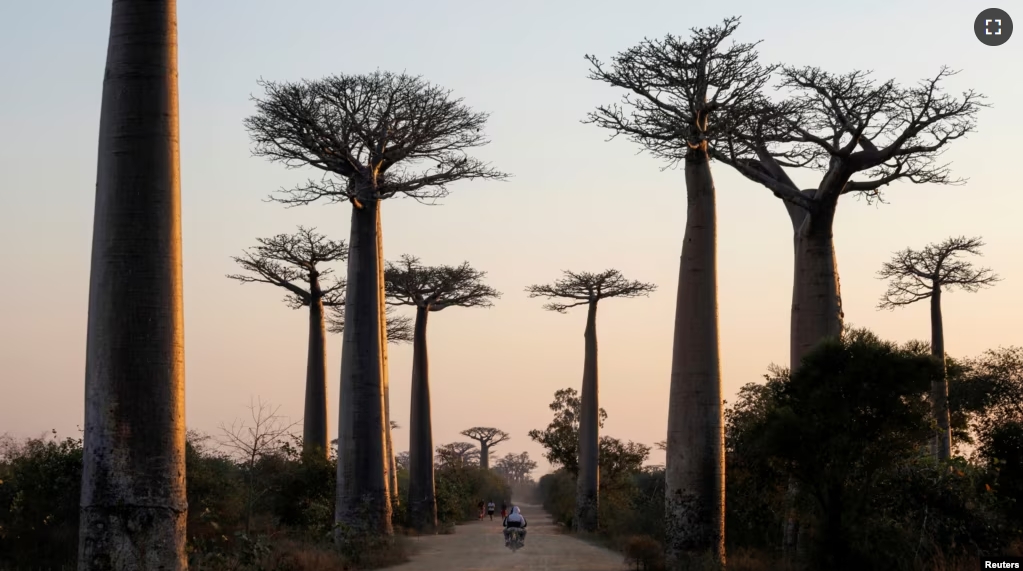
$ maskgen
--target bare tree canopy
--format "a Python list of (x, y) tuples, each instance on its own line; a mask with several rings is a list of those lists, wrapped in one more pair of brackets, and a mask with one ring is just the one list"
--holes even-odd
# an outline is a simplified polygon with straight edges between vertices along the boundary
[(480, 458), (480, 450), (476, 445), (468, 442), (455, 442), (441, 445), (436, 448), (436, 459), (438, 467), (443, 467), (458, 468), (478, 465)]
[(289, 205), (307, 204), (322, 199), (332, 202), (352, 201), (357, 207), (367, 189), (373, 190), (369, 198), (384, 199), (400, 194), (420, 200), (432, 200), (447, 196), (447, 184), (460, 180), (483, 179), (501, 179), (507, 176), (468, 154), (469, 150), (486, 145), (488, 141), (482, 132), (489, 114), (473, 111), (449, 91), (415, 76), (378, 71), (370, 74), (356, 75), (338, 74), (321, 79), (295, 82), (259, 81), (266, 94), (261, 98), (254, 98), (256, 113), (244, 121), (254, 144), (254, 154), (293, 168), (310, 166), (332, 174), (280, 192), (270, 199)]
[(528, 286), (526, 290), (530, 298), (541, 297), (552, 299), (567, 299), (572, 301), (567, 302), (553, 301), (544, 305), (544, 309), (564, 313), (567, 309), (597, 301), (604, 298), (619, 297), (630, 298), (648, 295), (657, 289), (655, 284), (627, 280), (618, 270), (610, 269), (599, 273), (563, 271), (565, 277), (550, 284)]
[(268, 283), (285, 289), (289, 292), (285, 298), (286, 304), (295, 309), (310, 305), (316, 288), (324, 306), (334, 306), (343, 305), (345, 282), (342, 278), (334, 278), (323, 288), (318, 282), (314, 287), (310, 287), (312, 283), (334, 274), (331, 268), (321, 268), (318, 264), (346, 260), (348, 255), (346, 242), (327, 239), (324, 235), (316, 233), (315, 228), (299, 227), (295, 234), (279, 234), (270, 238), (257, 238), (258, 246), (248, 249), (242, 256), (231, 258), (248, 273), (244, 274), (233, 274), (226, 276), (242, 283)]
[(477, 441), (481, 443), (481, 445), (489, 448), (494, 446), (509, 439), (511, 435), (501, 430), (490, 427), (473, 427), (460, 432), (460, 434)]
[(492, 299), (500, 297), (500, 292), (482, 282), (487, 273), (472, 268), (467, 261), (457, 266), (424, 266), (417, 257), (403, 255), (398, 262), (388, 262), (384, 274), (385, 289), (391, 305), (408, 305), (433, 311), (437, 311), (451, 306), (468, 307), (492, 307)]
[(690, 149), (705, 148), (724, 137), (731, 123), (744, 121), (749, 114), (756, 112), (762, 100), (758, 95), (777, 66), (761, 66), (757, 60), (756, 43), (735, 43), (724, 49), (720, 46), (739, 26), (739, 17), (726, 18), (720, 26), (692, 30), (689, 39), (668, 35), (659, 40), (648, 40), (614, 57), (609, 67), (590, 54), (585, 57), (592, 66), (589, 78), (628, 90), (620, 104), (599, 107), (583, 121), (613, 131), (612, 138), (624, 134), (655, 156), (676, 163), (684, 158)]
[[(392, 343), (412, 343), (414, 333), (412, 317), (403, 315), (395, 315), (392, 307), (387, 307), (386, 314), (387, 340)], [(331, 307), (327, 319), (327, 330), (332, 333), (343, 334), (345, 326), (345, 308), (344, 303), (342, 299), (338, 304)]]
[(928, 245), (921, 250), (906, 249), (896, 253), (891, 261), (885, 263), (878, 273), (878, 279), (890, 279), (888, 289), (879, 303), (879, 309), (892, 309), (932, 297), (936, 289), (952, 290), (958, 288), (972, 293), (1002, 280), (990, 268), (975, 268), (972, 263), (960, 258), (964, 254), (980, 256), (984, 244), (980, 237), (968, 238), (961, 236), (950, 238), (940, 243)]
[[(772, 112), (752, 114), (732, 122), (727, 143), (711, 146), (712, 157), (732, 166), (748, 178), (769, 188), (778, 196), (808, 211), (813, 211), (818, 203), (834, 204), (842, 193), (860, 193), (870, 199), (880, 199), (880, 188), (899, 180), (920, 183), (961, 184), (963, 180), (952, 178), (947, 164), (939, 161), (946, 145), (974, 131), (977, 111), (986, 106), (983, 95), (969, 89), (956, 97), (945, 92), (944, 82), (957, 73), (944, 66), (932, 77), (909, 87), (898, 85), (893, 79), (880, 83), (872, 79), (869, 72), (857, 70), (844, 74), (834, 74), (815, 67), (782, 67), (780, 89), (790, 97), (786, 101), (772, 105)], [(781, 167), (810, 167), (830, 174), (818, 190), (800, 192)], [(745, 121), (745, 128), (738, 129), (740, 121)]]

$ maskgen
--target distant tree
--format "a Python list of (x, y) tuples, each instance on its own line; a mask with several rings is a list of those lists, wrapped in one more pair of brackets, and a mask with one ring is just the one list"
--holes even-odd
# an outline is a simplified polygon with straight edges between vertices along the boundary
[[(437, 524), (437, 510), (435, 492), (432, 429), (427, 340), (427, 321), (429, 314), (450, 307), (489, 307), (500, 293), (484, 283), (485, 272), (474, 269), (466, 262), (458, 266), (425, 266), (415, 257), (404, 255), (395, 263), (388, 262), (383, 276), (388, 304), (412, 306), (416, 308), (411, 389), (410, 422), (410, 463), (408, 521), (414, 529), (421, 531), (435, 528)], [(484, 468), (487, 464), (487, 450), (484, 446), (482, 453)]]
[[(545, 448), (544, 458), (553, 465), (564, 469), (574, 476), (579, 474), (579, 424), (581, 403), (576, 390), (571, 387), (555, 391), (554, 399), (549, 407), (554, 413), (554, 418), (544, 430), (531, 429), (528, 434), (530, 438)], [(602, 429), (608, 413), (601, 407), (598, 412), (598, 427)]]
[(270, 238), (257, 238), (258, 246), (248, 250), (241, 256), (232, 258), (246, 273), (226, 276), (242, 283), (262, 283), (274, 285), (287, 291), (285, 302), (293, 309), (309, 307), (308, 347), (303, 428), (303, 447), (306, 453), (314, 453), (326, 456), (328, 440), (325, 321), (324, 308), (338, 306), (344, 303), (345, 280), (330, 278), (334, 270), (322, 264), (347, 260), (348, 250), (344, 241), (333, 241), (309, 228), (300, 226), (295, 234), (279, 234)]
[(185, 397), (179, 147), (177, 12), (175, 0), (130, 1), (114, 0), (112, 6), (101, 102), (89, 289), (85, 372), (84, 441), (78, 569), (84, 571), (116, 569), (157, 569), (179, 571), (186, 569)]
[(489, 453), (492, 448), (501, 443), (510, 439), (510, 435), (502, 430), (490, 427), (474, 427), (462, 431), (460, 434), (474, 440), (479, 444), (480, 450), (480, 466), (485, 470), (489, 469)]
[(480, 450), (476, 445), (468, 442), (456, 442), (441, 445), (436, 448), (436, 457), (437, 467), (442, 468), (461, 468), (471, 466), (478, 466), (480, 458)]
[[(482, 132), (488, 115), (475, 112), (446, 90), (417, 77), (380, 71), (362, 75), (335, 75), (319, 80), (288, 82), (260, 81), (266, 95), (255, 99), (256, 113), (244, 121), (253, 141), (255, 154), (290, 167), (310, 166), (326, 174), (270, 197), (287, 205), (307, 204), (320, 200), (351, 203), (352, 211), (342, 369), (336, 523), (335, 541), (345, 541), (344, 528), (392, 534), (385, 438), (387, 424), (383, 395), (387, 392), (385, 304), (383, 293), (383, 255), (380, 210), (381, 201), (400, 194), (425, 202), (446, 196), (450, 183), (475, 179), (502, 179), (505, 175), (467, 153), (488, 143)], [(380, 431), (367, 428), (379, 424)]]
[(595, 532), (598, 524), (598, 502), (599, 477), (598, 458), (599, 437), (598, 370), (596, 323), (597, 304), (600, 300), (617, 297), (630, 298), (647, 295), (656, 289), (655, 285), (626, 279), (618, 270), (610, 269), (600, 273), (564, 271), (564, 277), (551, 284), (530, 286), (525, 289), (531, 297), (543, 297), (554, 300), (545, 305), (545, 309), (562, 313), (571, 307), (586, 305), (588, 309), (586, 325), (584, 333), (585, 347), (579, 430), (579, 473), (576, 506), (577, 513), (572, 522), (579, 531)]
[[(981, 255), (980, 249), (984, 244), (980, 238), (953, 237), (937, 244), (931, 244), (920, 250), (906, 249), (896, 253), (891, 261), (885, 263), (878, 273), (878, 278), (890, 280), (889, 287), (879, 304), (879, 309), (893, 309), (930, 298), (931, 334), (931, 353), (945, 366), (945, 352), (941, 303), (942, 290), (949, 291), (957, 288), (970, 292), (992, 285), (1001, 279), (988, 268), (974, 268), (970, 262), (960, 259), (962, 254)], [(944, 374), (931, 387), (930, 397), (933, 413), (938, 429), (933, 448), (936, 455), (941, 461), (951, 457), (951, 437), (947, 378)]]
[(495, 462), (495, 470), (504, 475), (510, 483), (519, 483), (528, 481), (530, 473), (538, 467), (537, 462), (530, 459), (527, 451), (517, 454), (513, 453), (509, 453)]
[(634, 474), (640, 472), (649, 455), (651, 448), (643, 444), (630, 441), (624, 441), (608, 436), (601, 436), (599, 451), (599, 467), (601, 474), (601, 490), (608, 490), (618, 488), (629, 484), (629, 478)]
[[(590, 78), (627, 91), (621, 105), (600, 106), (587, 120), (639, 144), (648, 152), (672, 166), (684, 162), (687, 202), (687, 211), (676, 298), (666, 461), (667, 553), (672, 562), (687, 553), (712, 551), (724, 558), (724, 477), (716, 263), (716, 195), (710, 163), (709, 146), (723, 139), (731, 125), (756, 110), (760, 92), (776, 66), (760, 66), (754, 43), (724, 43), (737, 29), (739, 18), (728, 18), (719, 26), (693, 30), (689, 39), (669, 35), (660, 40), (647, 40), (615, 56), (607, 67), (593, 56), (586, 56), (592, 66)], [(598, 483), (580, 478), (592, 494)], [(582, 470), (593, 478), (593, 467)], [(597, 436), (588, 436), (595, 447)], [(580, 523), (593, 522), (581, 517)]]

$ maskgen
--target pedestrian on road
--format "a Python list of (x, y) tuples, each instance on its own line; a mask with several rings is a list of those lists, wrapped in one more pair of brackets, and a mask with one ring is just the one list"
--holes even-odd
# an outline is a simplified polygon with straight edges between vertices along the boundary
[(487, 513), (491, 521), (493, 521), (494, 517), (495, 509), (495, 503), (491, 501), (487, 503)]
[(477, 505), (479, 510), (479, 520), (483, 520), (484, 514), (485, 504), (483, 500), (480, 500)]

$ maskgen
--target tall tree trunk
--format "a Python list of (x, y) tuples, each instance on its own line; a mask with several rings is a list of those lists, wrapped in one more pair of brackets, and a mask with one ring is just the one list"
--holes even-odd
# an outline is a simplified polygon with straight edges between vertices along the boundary
[(678, 562), (689, 554), (709, 552), (723, 562), (725, 558), (724, 537), (724, 469), (716, 267), (716, 200), (712, 174), (705, 150), (695, 149), (687, 154), (685, 168), (688, 208), (680, 265), (673, 344), (666, 463), (666, 551), (670, 561)]
[(326, 357), (324, 316), (320, 285), (317, 276), (310, 276), (310, 287), (311, 299), (309, 311), (309, 329), (306, 386), (304, 409), (303, 434), (303, 445), (304, 453), (325, 456), (327, 452), (328, 439), (326, 385)]
[(489, 470), (489, 455), (490, 445), (488, 441), (480, 440), (480, 467), (484, 470)]
[(837, 203), (820, 205), (818, 212), (804, 218), (801, 225), (796, 229), (794, 240), (795, 245), (794, 278), (791, 317), (790, 368), (794, 371), (806, 355), (825, 339), (840, 339), (842, 335), (844, 314), (842, 308), (839, 278), (833, 238), (833, 222)]
[(576, 512), (573, 524), (577, 531), (596, 532), (598, 528), (599, 482), (598, 454), (599, 448), (598, 419), (599, 403), (598, 370), (598, 350), (596, 329), (597, 299), (592, 299), (588, 305), (587, 319), (584, 334), (584, 364), (580, 405), (579, 438), (578, 446), (579, 468), (577, 483)]
[(427, 328), (428, 308), (418, 307), (416, 315), (414, 338), (411, 390), (410, 424), (408, 517), (410, 525), (418, 531), (433, 531), (437, 525), (437, 507), (435, 497), (435, 483), (427, 342)]
[[(818, 201), (814, 212), (800, 214), (787, 203), (794, 231), (794, 271), (790, 329), (790, 370), (795, 371), (804, 357), (825, 339), (840, 339), (843, 333), (844, 314), (842, 308), (839, 277), (833, 239), (833, 225), (837, 204), (837, 197), (832, 201)], [(798, 482), (790, 478), (787, 491), (788, 511), (783, 531), (783, 550), (802, 559), (806, 552), (806, 527), (800, 525), (794, 502), (800, 491)], [(814, 196), (824, 196), (830, 185), (842, 186), (847, 179), (840, 168), (833, 168), (825, 177), (820, 191), (805, 193)]]
[(89, 298), (85, 385), (85, 420), (78, 565), (79, 570), (183, 570), (188, 568), (185, 549), (187, 504), (185, 490), (184, 362), (178, 112), (176, 1), (113, 1), (102, 98)]
[[(382, 295), (379, 300), (380, 312), (380, 331), (381, 339), (380, 343), (383, 368), (383, 387), (385, 424), (386, 428), (385, 439), (385, 460), (387, 464), (389, 491), (393, 506), (398, 506), (400, 502), (398, 484), (396, 460), (393, 445), (389, 400), (389, 375), (388, 352), (389, 342), (387, 333), (386, 316), (386, 297)], [(377, 216), (377, 255), (379, 260), (378, 269), (380, 284), (384, 283), (384, 258), (381, 219)]]
[(379, 269), (381, 262), (377, 240), (380, 203), (372, 191), (361, 190), (358, 205), (353, 205), (350, 235), (346, 301), (341, 370), (338, 440), (337, 489), (335, 516), (336, 527), (335, 538), (338, 542), (344, 541), (346, 528), (361, 532), (392, 534), (391, 507), (385, 452), (387, 427), (384, 406), (384, 380), (380, 330), (382, 326), (380, 306), (383, 292)]
[(935, 445), (938, 460), (950, 459), (951, 452), (950, 416), (948, 406), (948, 391), (947, 378), (945, 370), (945, 355), (941, 306), (941, 292), (940, 285), (936, 285), (933, 289), (930, 301), (931, 325), (931, 340), (932, 355), (941, 361), (942, 369), (941, 379), (932, 382), (931, 389), (931, 398), (933, 411), (938, 427)]

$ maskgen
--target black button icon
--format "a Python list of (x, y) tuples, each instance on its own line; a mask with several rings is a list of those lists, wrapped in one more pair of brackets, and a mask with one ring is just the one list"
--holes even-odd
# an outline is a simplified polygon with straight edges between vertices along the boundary
[(981, 12), (977, 17), (974, 24), (974, 30), (977, 37), (984, 44), (990, 46), (998, 46), (1007, 42), (1012, 34), (1013, 28), (1013, 24), (1009, 15), (1003, 10), (995, 8), (990, 8)]

